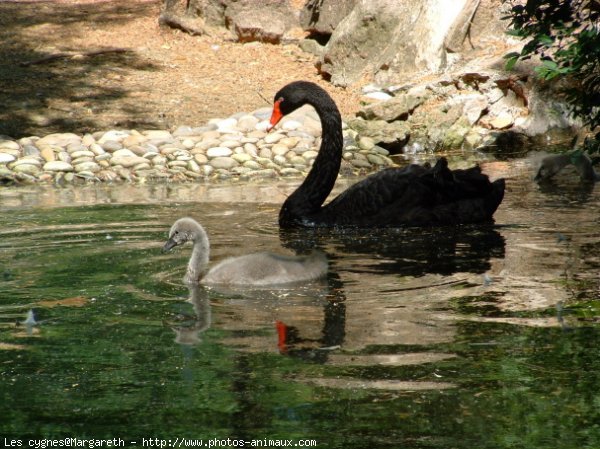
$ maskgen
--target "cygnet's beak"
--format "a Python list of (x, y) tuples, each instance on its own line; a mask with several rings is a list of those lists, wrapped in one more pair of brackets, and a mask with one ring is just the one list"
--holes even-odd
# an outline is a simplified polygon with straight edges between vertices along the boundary
[(166, 252), (170, 250), (174, 247), (177, 246), (177, 242), (172, 238), (170, 238), (165, 244), (162, 249), (163, 252)]

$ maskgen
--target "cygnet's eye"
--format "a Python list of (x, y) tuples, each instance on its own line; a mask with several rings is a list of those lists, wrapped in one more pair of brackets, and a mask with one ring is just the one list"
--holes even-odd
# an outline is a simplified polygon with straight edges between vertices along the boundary
[(177, 230), (173, 232), (175, 233), (173, 234), (179, 234), (179, 231)]

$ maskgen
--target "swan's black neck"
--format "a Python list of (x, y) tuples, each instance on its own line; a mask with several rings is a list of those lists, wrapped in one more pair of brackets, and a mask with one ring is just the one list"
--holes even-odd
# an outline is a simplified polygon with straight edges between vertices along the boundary
[(322, 205), (333, 188), (339, 172), (342, 156), (343, 145), (342, 124), (340, 112), (332, 99), (326, 94), (316, 94), (310, 98), (306, 102), (314, 107), (320, 118), (322, 129), (322, 140), (319, 152), (309, 173), (303, 182), (287, 199), (282, 206), (279, 217), (280, 227), (289, 227), (309, 222), (320, 210)]

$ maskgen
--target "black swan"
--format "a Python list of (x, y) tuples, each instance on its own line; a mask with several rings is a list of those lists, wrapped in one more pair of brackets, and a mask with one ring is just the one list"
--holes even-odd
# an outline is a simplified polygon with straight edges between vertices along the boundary
[(266, 286), (281, 285), (314, 280), (326, 275), (328, 270), (327, 259), (323, 253), (315, 251), (305, 256), (287, 256), (263, 252), (225, 259), (206, 272), (209, 259), (209, 242), (207, 234), (203, 227), (192, 218), (185, 217), (176, 221), (171, 228), (169, 234), (169, 239), (163, 247), (163, 251), (168, 251), (177, 245), (181, 245), (189, 241), (193, 242), (193, 248), (191, 257), (189, 261), (185, 281), (190, 284), (201, 283), (207, 285), (251, 286)]
[(478, 166), (463, 170), (449, 170), (446, 158), (440, 158), (433, 168), (411, 165), (405, 168), (388, 168), (370, 176), (352, 186), (324, 206), (324, 202), (334, 186), (341, 164), (343, 145), (342, 123), (340, 113), (335, 103), (326, 91), (314, 83), (303, 81), (295, 81), (283, 87), (274, 97), (274, 105), (270, 123), (270, 130), (285, 116), (305, 104), (313, 106), (320, 117), (322, 128), (322, 143), (312, 168), (303, 182), (285, 201), (280, 211), (279, 222), (281, 227), (349, 226), (370, 227), (448, 225), (491, 222), (494, 213), (503, 199), (505, 184), (502, 178), (491, 183)]

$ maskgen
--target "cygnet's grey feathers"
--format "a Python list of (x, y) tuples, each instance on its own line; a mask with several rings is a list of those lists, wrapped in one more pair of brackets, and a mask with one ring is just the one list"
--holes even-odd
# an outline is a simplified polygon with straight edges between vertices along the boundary
[(325, 254), (316, 251), (307, 256), (286, 256), (264, 252), (225, 259), (213, 267), (201, 281), (206, 284), (230, 284), (264, 286), (314, 280), (326, 274), (328, 266)]
[(263, 252), (225, 259), (206, 272), (208, 264), (210, 247), (207, 235), (203, 227), (191, 218), (185, 217), (176, 221), (169, 232), (169, 239), (165, 244), (162, 250), (167, 251), (188, 241), (192, 241), (194, 245), (187, 269), (186, 282), (191, 283), (200, 283), (208, 285), (255, 286), (279, 285), (314, 280), (325, 275), (328, 269), (327, 259), (324, 254), (316, 251), (307, 256), (286, 256)]

